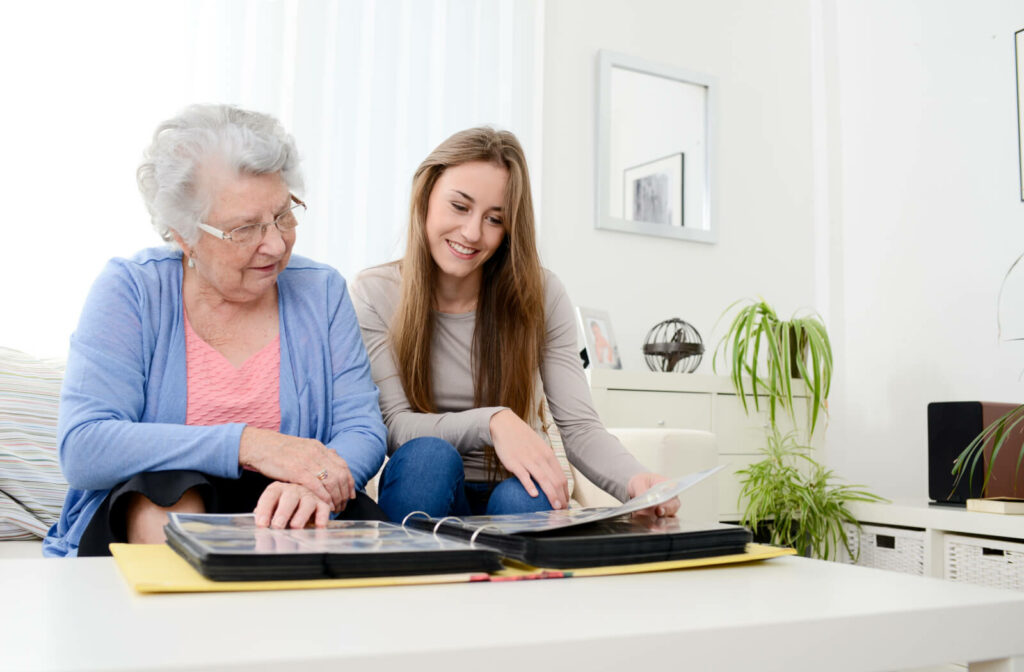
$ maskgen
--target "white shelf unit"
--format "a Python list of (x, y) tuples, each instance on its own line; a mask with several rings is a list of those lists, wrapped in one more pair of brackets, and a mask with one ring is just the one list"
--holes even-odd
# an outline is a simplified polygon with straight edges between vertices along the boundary
[[(747, 395), (749, 414), (745, 412), (728, 377), (715, 375), (594, 369), (587, 372), (595, 406), (605, 426), (695, 429), (713, 432), (716, 436), (719, 464), (728, 465), (718, 476), (719, 516), (720, 520), (738, 520), (739, 482), (735, 472), (757, 461), (764, 442), (768, 413), (765, 403), (755, 412), (752, 396)], [(797, 419), (804, 418), (806, 414), (807, 392), (801, 381), (794, 381), (794, 394)], [(821, 414), (812, 445), (818, 450), (823, 446), (825, 418)], [(779, 424), (784, 432), (793, 427), (785, 417)]]
[[(947, 573), (946, 540), (951, 535), (965, 535), (978, 538), (996, 538), (1024, 542), (1024, 516), (971, 512), (959, 507), (929, 505), (926, 500), (899, 500), (892, 503), (853, 503), (849, 507), (854, 516), (863, 524), (921, 530), (924, 534), (924, 575), (945, 579)], [(998, 547), (999, 543), (992, 543), (992, 547)]]

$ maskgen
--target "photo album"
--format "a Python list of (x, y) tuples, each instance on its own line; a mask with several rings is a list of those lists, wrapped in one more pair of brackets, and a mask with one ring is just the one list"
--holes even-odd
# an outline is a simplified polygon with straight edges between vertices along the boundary
[(721, 523), (693, 522), (677, 517), (659, 518), (642, 512), (669, 500), (723, 468), (717, 467), (663, 482), (619, 506), (556, 510), (525, 514), (433, 518), (415, 511), (399, 523), (331, 520), (326, 528), (278, 529), (256, 527), (253, 514), (171, 514), (166, 530), (168, 545), (206, 578), (221, 581), (372, 577), (498, 571), (510, 560), (536, 567), (560, 569), (637, 564), (743, 553), (752, 535), (743, 527)]

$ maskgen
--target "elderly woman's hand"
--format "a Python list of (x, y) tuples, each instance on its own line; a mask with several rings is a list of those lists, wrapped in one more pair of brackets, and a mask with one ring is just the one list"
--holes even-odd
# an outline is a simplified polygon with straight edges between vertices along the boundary
[(260, 498), (254, 511), (256, 527), (271, 527), (277, 529), (291, 528), (302, 529), (312, 518), (316, 527), (325, 528), (330, 518), (330, 506), (303, 485), (275, 481), (266, 488)]
[(334, 511), (341, 511), (356, 494), (353, 478), (344, 459), (315, 439), (305, 439), (248, 426), (243, 429), (239, 451), (239, 463), (277, 481), (301, 485), (325, 503)]

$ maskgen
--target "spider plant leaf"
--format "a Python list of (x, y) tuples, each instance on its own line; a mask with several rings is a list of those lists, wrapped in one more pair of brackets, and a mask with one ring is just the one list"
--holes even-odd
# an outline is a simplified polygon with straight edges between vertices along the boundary
[(809, 412), (810, 416), (809, 438), (814, 435), (820, 411), (825, 410), (825, 403), (830, 385), (831, 357), (828, 349), (827, 335), (823, 335), (823, 326), (816, 322), (809, 322), (806, 331), (809, 357), (812, 367), (812, 376), (803, 374), (811, 396)]

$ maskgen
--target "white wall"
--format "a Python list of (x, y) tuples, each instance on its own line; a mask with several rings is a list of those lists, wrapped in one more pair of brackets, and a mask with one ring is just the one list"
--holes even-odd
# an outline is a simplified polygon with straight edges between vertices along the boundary
[[(548, 2), (545, 19), (544, 196), (541, 212), (541, 251), (544, 263), (563, 279), (575, 304), (609, 310), (626, 369), (646, 368), (640, 348), (647, 330), (661, 320), (677, 316), (697, 326), (709, 351), (699, 371), (711, 372), (710, 353), (718, 336), (711, 328), (723, 310), (734, 300), (760, 294), (784, 313), (813, 304), (814, 245), (812, 189), (810, 14), (807, 2), (664, 0), (615, 1), (556, 0)], [(596, 56), (600, 48), (715, 76), (720, 88), (713, 186), (719, 244), (709, 245), (594, 229)]]
[(540, 0), (438, 0), (432, 3), (367, 0), (340, 2), (201, 0), (95, 0), (0, 3), (0, 59), (5, 96), (0, 112), (0, 128), (6, 129), (0, 184), (7, 188), (4, 231), (7, 255), (0, 269), (0, 344), (40, 355), (64, 357), (88, 289), (107, 259), (159, 244), (135, 184), (135, 171), (155, 126), (193, 102), (223, 102), (274, 114), (295, 137), (306, 179), (302, 196), (309, 205), (294, 251), (334, 265), (350, 278), (361, 269), (396, 257), (403, 250), (412, 171), (434, 146), (454, 131), (483, 123), (513, 128), (527, 151), (540, 152), (539, 73), (543, 57)]
[[(544, 176), (541, 247), (545, 263), (563, 278), (575, 303), (610, 310), (626, 368), (644, 368), (639, 346), (649, 326), (674, 315), (696, 324), (710, 350), (722, 332), (710, 330), (721, 311), (736, 298), (760, 294), (783, 313), (808, 305), (824, 313), (836, 350), (836, 383), (831, 397), (826, 459), (839, 475), (891, 497), (927, 495), (926, 407), (929, 400), (1023, 400), (1024, 345), (996, 342), (996, 294), (1004, 272), (1024, 249), (1024, 224), (1019, 190), (1013, 33), (1024, 27), (1024, 4), (1017, 0), (966, 2), (920, 0), (675, 2), (652, 0), (633, 2), (560, 0), (547, 3), (545, 51)], [(594, 230), (594, 153), (595, 53), (608, 49), (715, 75), (721, 85), (715, 178), (720, 243), (713, 246)], [(1024, 336), (1024, 272), (1022, 268), (1002, 309), (1013, 336)], [(707, 356), (699, 371), (711, 372)]]
[[(996, 334), (996, 294), (1005, 270), (1024, 249), (1024, 210), (1019, 191), (1013, 31), (1024, 28), (1024, 4), (1018, 0), (955, 2), (869, 0), (837, 3), (835, 17), (838, 82), (836, 89), (841, 147), (830, 147), (832, 173), (841, 185), (841, 202), (833, 210), (833, 235), (843, 243), (831, 257), (832, 313), (841, 316), (836, 352), (838, 384), (831, 397), (832, 421), (828, 435), (828, 461), (840, 474), (892, 497), (927, 495), (926, 408), (929, 401), (954, 400), (1024, 401), (1022, 344), (998, 344)], [(1006, 307), (1021, 320), (1024, 310), (1019, 301)]]

